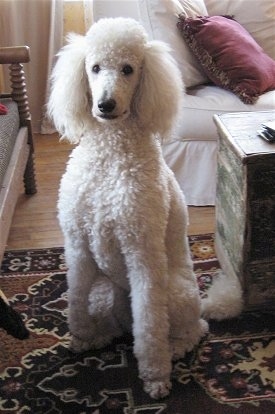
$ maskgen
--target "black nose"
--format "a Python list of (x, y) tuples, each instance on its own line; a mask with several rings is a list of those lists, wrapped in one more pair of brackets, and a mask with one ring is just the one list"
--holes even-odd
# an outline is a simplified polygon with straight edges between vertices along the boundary
[(109, 99), (107, 100), (103, 100), (98, 102), (98, 106), (99, 110), (103, 113), (109, 113), (113, 111), (116, 105), (116, 101), (113, 99)]

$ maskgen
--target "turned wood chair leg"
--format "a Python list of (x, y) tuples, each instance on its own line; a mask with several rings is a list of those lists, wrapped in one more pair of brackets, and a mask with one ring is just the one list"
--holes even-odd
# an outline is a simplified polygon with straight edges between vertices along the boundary
[(29, 107), (27, 94), (26, 89), (26, 85), (24, 72), (22, 63), (11, 63), (10, 68), (10, 76), (12, 91), (12, 98), (17, 102), (21, 125), (27, 126), (28, 130), (28, 143), (30, 146), (30, 152), (24, 175), (25, 194), (35, 194), (37, 191), (35, 177), (34, 161), (33, 152), (34, 152), (32, 131), (31, 126), (31, 117)]
[(25, 192), (27, 195), (31, 195), (36, 193), (37, 191), (35, 176), (34, 169), (34, 161), (33, 154), (34, 153), (30, 152), (27, 163), (26, 168), (24, 174), (24, 184)]

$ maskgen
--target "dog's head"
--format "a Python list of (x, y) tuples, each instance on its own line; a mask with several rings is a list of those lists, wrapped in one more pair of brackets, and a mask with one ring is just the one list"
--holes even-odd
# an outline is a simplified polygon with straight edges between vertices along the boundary
[(172, 122), (177, 115), (183, 88), (180, 72), (170, 54), (168, 46), (161, 42), (149, 41), (143, 27), (133, 19), (117, 18), (100, 20), (91, 27), (86, 36), (70, 35), (68, 45), (62, 49), (52, 75), (52, 87), (48, 107), (57, 129), (72, 142), (77, 143), (83, 134), (93, 128), (95, 123), (103, 123), (116, 126), (128, 118), (138, 123), (141, 128), (146, 128), (151, 132), (166, 135), (171, 127)]
[(145, 46), (147, 42), (146, 36), (144, 31), (138, 23), (130, 19), (119, 19), (103, 19), (91, 27), (90, 31), (87, 34), (87, 52), (85, 60), (85, 67), (92, 98), (92, 106), (91, 111), (93, 116), (102, 122), (119, 121), (126, 119), (132, 112), (131, 104), (138, 85), (140, 81), (144, 59)]

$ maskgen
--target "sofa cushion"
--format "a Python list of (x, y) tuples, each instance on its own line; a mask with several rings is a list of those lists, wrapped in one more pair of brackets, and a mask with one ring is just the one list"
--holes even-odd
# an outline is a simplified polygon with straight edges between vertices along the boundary
[(19, 126), (19, 117), (17, 105), (15, 102), (10, 99), (2, 99), (0, 102), (7, 107), (7, 115), (0, 115), (0, 186), (1, 186), (9, 163), (14, 146), (18, 132)]
[(218, 140), (218, 135), (217, 130), (213, 120), (213, 115), (218, 114), (232, 112), (243, 112), (266, 111), (275, 110), (275, 91), (270, 91), (262, 94), (254, 105), (245, 104), (233, 93), (217, 86), (203, 85), (189, 89), (183, 100), (182, 107), (181, 116), (176, 129), (175, 134), (171, 139), (172, 141), (178, 139), (185, 141), (201, 141)]
[(232, 15), (236, 21), (238, 21), (253, 37), (269, 56), (275, 59), (275, 45), (274, 41), (275, 31), (275, 5), (274, 0), (260, 0), (254, 1), (253, 6), (251, 0), (204, 0), (209, 16), (220, 15)]
[(184, 38), (204, 69), (209, 78), (216, 84), (234, 92), (245, 103), (251, 104), (255, 103), (259, 95), (267, 91), (275, 89), (275, 61), (269, 57), (250, 35), (238, 22), (227, 16), (219, 16), (191, 18), (186, 18), (182, 14), (179, 18), (178, 27)]
[(207, 79), (200, 66), (187, 45), (183, 44), (180, 34), (176, 28), (176, 24), (179, 14), (182, 13), (187, 17), (194, 17), (207, 14), (207, 11), (203, 0), (179, 0), (141, 0), (138, 2), (139, 10), (139, 19), (145, 28), (151, 40), (160, 40), (169, 44), (172, 49), (172, 53), (180, 68), (185, 86), (189, 87), (205, 83)]

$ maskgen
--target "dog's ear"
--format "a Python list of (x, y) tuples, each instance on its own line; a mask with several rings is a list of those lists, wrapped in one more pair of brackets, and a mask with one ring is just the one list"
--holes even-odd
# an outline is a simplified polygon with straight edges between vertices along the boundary
[(176, 63), (171, 55), (169, 46), (162, 42), (158, 41), (149, 41), (146, 46), (144, 61), (142, 71), (141, 80), (138, 86), (134, 99), (134, 110), (142, 126), (148, 128), (151, 132), (160, 134), (163, 139), (170, 133), (174, 121), (176, 120), (182, 99), (184, 88), (181, 75)]
[(88, 94), (88, 82), (85, 70), (86, 37), (74, 34), (70, 34), (67, 39), (69, 43), (58, 53), (58, 58), (52, 73), (51, 80), (51, 89), (47, 107), (49, 116), (53, 121), (58, 132), (62, 134), (62, 138), (66, 138), (72, 143), (78, 143), (81, 137), (92, 121), (92, 118), (90, 113), (91, 99)]

